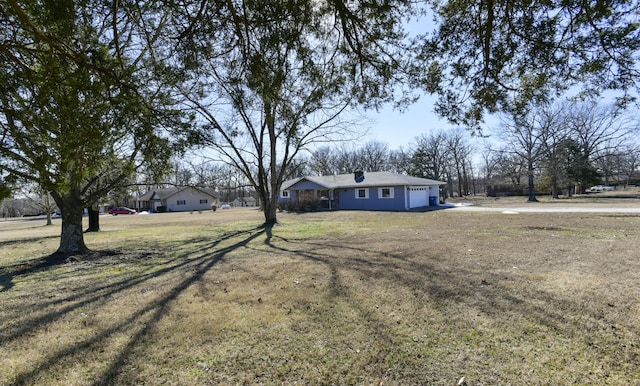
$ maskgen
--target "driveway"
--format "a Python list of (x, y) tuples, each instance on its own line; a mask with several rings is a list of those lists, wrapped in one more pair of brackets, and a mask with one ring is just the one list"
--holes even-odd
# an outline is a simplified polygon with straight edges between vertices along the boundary
[(571, 199), (552, 200), (546, 197), (541, 198), (539, 202), (528, 202), (524, 199), (520, 197), (512, 197), (497, 199), (475, 197), (461, 201), (446, 203), (441, 206), (450, 210), (469, 211), (501, 212), (506, 213), (630, 213), (640, 213), (640, 195), (635, 194), (631, 195), (603, 196), (575, 196)]
[(640, 213), (640, 201), (638, 207), (603, 207), (591, 206), (551, 205), (545, 206), (537, 204), (533, 204), (529, 206), (488, 207), (484, 206), (447, 204), (442, 205), (451, 210), (466, 211), (502, 212), (506, 214), (527, 213)]

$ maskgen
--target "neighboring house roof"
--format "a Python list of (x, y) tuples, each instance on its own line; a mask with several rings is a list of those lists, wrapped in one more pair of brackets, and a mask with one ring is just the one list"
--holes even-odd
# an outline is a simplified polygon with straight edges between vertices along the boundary
[(245, 202), (256, 202), (256, 199), (253, 197), (250, 196), (246, 197), (239, 197), (234, 200), (234, 201)]
[(282, 190), (287, 190), (302, 181), (309, 181), (327, 189), (361, 187), (388, 186), (399, 186), (404, 185), (423, 186), (444, 185), (446, 182), (410, 176), (389, 172), (372, 172), (364, 174), (364, 182), (356, 183), (354, 178), (354, 174), (347, 174), (324, 176), (309, 176), (290, 180), (283, 182)]
[(188, 187), (172, 187), (168, 188), (157, 189), (151, 190), (144, 194), (138, 197), (138, 201), (159, 201), (167, 199), (187, 189), (191, 188), (199, 191), (213, 198), (217, 198), (217, 194), (214, 189), (210, 188)]

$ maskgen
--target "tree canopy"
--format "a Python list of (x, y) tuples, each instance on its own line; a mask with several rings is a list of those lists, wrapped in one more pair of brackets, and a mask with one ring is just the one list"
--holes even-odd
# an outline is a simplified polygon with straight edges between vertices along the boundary
[(82, 234), (82, 210), (96, 202), (110, 190), (119, 185), (140, 165), (163, 160), (170, 150), (168, 140), (162, 129), (171, 122), (175, 125), (178, 116), (165, 107), (171, 103), (161, 87), (162, 82), (145, 63), (148, 52), (142, 36), (135, 36), (137, 26), (129, 15), (141, 16), (136, 5), (123, 3), (118, 9), (102, 2), (85, 1), (41, 2), (35, 0), (20, 4), (9, 0), (9, 7), (3, 7), (0, 38), (0, 126), (3, 132), (0, 148), (0, 168), (15, 177), (35, 182), (51, 194), (63, 214), (62, 235), (58, 252), (63, 256), (87, 251)]
[(636, 63), (640, 41), (639, 24), (637, 19), (638, 5), (636, 0), (619, 0), (590, 2), (557, 0), (520, 2), (509, 0), (487, 1), (457, 0), (434, 3), (436, 31), (423, 46), (423, 56), (430, 65), (424, 79), (427, 89), (440, 95), (436, 108), (437, 112), (451, 121), (475, 129), (479, 128), (485, 113), (520, 111), (529, 104), (538, 104), (547, 101), (574, 85), (580, 84), (584, 93), (594, 95), (606, 90), (620, 90), (620, 102), (628, 102), (630, 95), (638, 90), (639, 70)]
[[(610, 89), (621, 91), (621, 102), (628, 102), (638, 85), (637, 55), (640, 44), (635, 0), (617, 0), (593, 2), (556, 0), (520, 2), (509, 0), (494, 1), (332, 0), (230, 0), (222, 2), (187, 0), (179, 2), (64, 0), (56, 2), (3, 0), (0, 17), (0, 176), (34, 181), (50, 193), (64, 214), (60, 252), (68, 254), (86, 251), (81, 230), (82, 210), (122, 183), (140, 166), (168, 162), (172, 151), (192, 142), (216, 151), (220, 159), (241, 171), (260, 196), (267, 225), (276, 222), (277, 194), (297, 155), (312, 144), (342, 137), (358, 123), (344, 113), (358, 107), (375, 108), (391, 102), (400, 105), (413, 101), (418, 87), (441, 96), (435, 110), (454, 123), (477, 129), (485, 113), (501, 111), (526, 117), (527, 106), (543, 103), (578, 83), (587, 95)], [(409, 39), (406, 22), (424, 15), (429, 6), (434, 13), (435, 31)], [(460, 161), (458, 174), (466, 174), (465, 165)], [(184, 125), (191, 118), (197, 118), (193, 127)], [(148, 171), (167, 169), (150, 165)]]
[(345, 121), (345, 111), (356, 106), (379, 107), (381, 103), (411, 97), (394, 86), (409, 73), (412, 63), (404, 33), (404, 20), (416, 11), (411, 1), (391, 1), (381, 5), (376, 2), (348, 2), (340, 1), (312, 2), (299, 0), (277, 1), (248, 0), (219, 3), (187, 2), (176, 12), (175, 34), (181, 37), (179, 46), (181, 69), (188, 81), (181, 89), (203, 121), (201, 135), (202, 143), (221, 154), (225, 160), (242, 171), (258, 193), (265, 213), (265, 224), (275, 224), (278, 192), (295, 156), (312, 143), (326, 142), (351, 130), (355, 123)]

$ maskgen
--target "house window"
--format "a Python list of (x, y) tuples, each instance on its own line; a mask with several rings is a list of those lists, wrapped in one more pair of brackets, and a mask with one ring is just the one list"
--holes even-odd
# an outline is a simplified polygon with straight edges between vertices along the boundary
[(382, 187), (378, 189), (378, 197), (381, 198), (394, 198), (394, 189), (391, 187)]
[(200, 199), (200, 204), (206, 204), (208, 203), (208, 199)]
[(290, 197), (289, 192), (289, 190), (285, 190), (281, 191), (281, 197), (284, 198), (288, 198)]
[(355, 198), (358, 199), (368, 199), (369, 197), (369, 189), (367, 188), (360, 188), (355, 190)]
[(177, 205), (186, 205), (186, 200), (177, 200)]

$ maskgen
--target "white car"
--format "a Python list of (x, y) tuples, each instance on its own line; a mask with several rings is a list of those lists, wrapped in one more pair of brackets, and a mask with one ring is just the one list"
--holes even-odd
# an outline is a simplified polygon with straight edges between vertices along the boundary
[(610, 186), (598, 185), (590, 188), (590, 191), (594, 192), (607, 191), (613, 191), (614, 189), (614, 187)]

